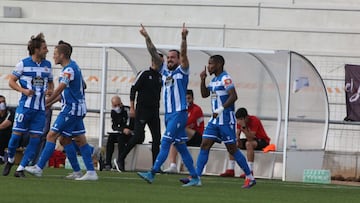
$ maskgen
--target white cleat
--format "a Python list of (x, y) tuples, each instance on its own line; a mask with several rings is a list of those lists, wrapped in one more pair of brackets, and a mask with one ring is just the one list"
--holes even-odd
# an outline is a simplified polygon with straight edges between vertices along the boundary
[(115, 167), (118, 172), (120, 173), (123, 171), (121, 171), (117, 162), (116, 157), (113, 161)]
[(178, 173), (177, 168), (175, 167), (170, 167), (166, 169), (162, 172), (167, 173)]
[(86, 173), (86, 174), (79, 178), (75, 178), (75, 180), (84, 181), (89, 180), (93, 181), (98, 180), (98, 174), (97, 176), (96, 172), (91, 173), (87, 172)]
[(65, 179), (69, 179), (74, 180), (77, 178), (81, 178), (83, 174), (81, 173), (83, 172), (79, 171), (77, 172), (73, 172), (68, 174), (65, 178)]
[(40, 177), (42, 176), (42, 169), (40, 168), (36, 165), (32, 166), (27, 166), (25, 167), (25, 171), (26, 171), (31, 174), (35, 176)]

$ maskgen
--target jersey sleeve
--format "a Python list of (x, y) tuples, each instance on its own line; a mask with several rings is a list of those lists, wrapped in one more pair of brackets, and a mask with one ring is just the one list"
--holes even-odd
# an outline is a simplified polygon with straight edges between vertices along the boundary
[(135, 101), (136, 93), (140, 88), (142, 86), (143, 76), (142, 78), (144, 71), (139, 71), (137, 75), (133, 84), (131, 87), (130, 92), (130, 101)]
[(20, 61), (20, 62), (16, 64), (15, 68), (13, 70), (12, 74), (16, 76), (17, 78), (21, 78), (20, 77), (23, 73), (24, 69), (24, 65), (22, 61)]
[(230, 89), (234, 88), (234, 85), (230, 76), (228, 75), (226, 75), (222, 77), (222, 80), (221, 80), (224, 87), (226, 91)]
[(74, 73), (75, 75), (73, 68), (69, 67), (68, 67), (66, 68), (65, 68), (62, 72), (60, 76), (60, 81), (61, 83), (65, 83), (67, 86), (70, 82), (70, 81), (74, 80)]

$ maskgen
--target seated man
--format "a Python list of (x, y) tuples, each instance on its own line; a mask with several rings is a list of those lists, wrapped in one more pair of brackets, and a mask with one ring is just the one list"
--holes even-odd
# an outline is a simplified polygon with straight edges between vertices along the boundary
[[(118, 155), (119, 157), (125, 147), (125, 145), (133, 134), (132, 129), (133, 131), (134, 125), (134, 120), (128, 116), (128, 114), (130, 107), (123, 105), (119, 96), (113, 96), (111, 100), (112, 106), (111, 114), (112, 124), (112, 130), (116, 132), (109, 132), (109, 134), (106, 146), (106, 151), (105, 170), (110, 170), (112, 167), (111, 161), (112, 159), (112, 155), (114, 151), (114, 143), (118, 143)], [(115, 162), (115, 166), (119, 171), (117, 162)]]
[[(202, 136), (204, 129), (204, 118), (203, 113), (201, 107), (194, 103), (194, 99), (193, 92), (192, 90), (187, 90), (186, 98), (188, 105), (188, 118), (186, 126), (186, 131), (188, 139), (187, 143), (186, 141), (187, 146), (191, 146), (200, 147), (201, 142), (202, 140)], [(167, 173), (176, 173), (178, 172), (176, 164), (176, 160), (177, 154), (176, 148), (172, 145), (171, 146), (169, 154), (170, 167), (163, 172)]]
[(13, 109), (8, 108), (6, 105), (6, 100), (4, 96), (0, 95), (0, 164), (4, 164), (5, 160), (4, 159), (4, 154), (5, 148), (7, 148), (11, 136), (13, 123), (14, 121), (14, 117), (15, 113)]
[[(248, 115), (247, 109), (243, 108), (239, 108), (236, 112), (235, 116), (237, 120), (237, 146), (241, 149), (247, 149), (247, 159), (249, 167), (253, 174), (254, 156), (254, 150), (261, 150), (265, 147), (270, 144), (270, 139), (267, 135), (261, 122), (257, 117), (252, 115)], [(229, 155), (230, 161), (229, 159), (228, 169), (223, 173), (219, 175), (222, 177), (234, 177), (235, 173), (234, 172), (235, 162), (233, 156)], [(246, 139), (240, 139), (241, 131), (245, 134)], [(241, 174), (240, 177), (245, 178), (245, 174)]]

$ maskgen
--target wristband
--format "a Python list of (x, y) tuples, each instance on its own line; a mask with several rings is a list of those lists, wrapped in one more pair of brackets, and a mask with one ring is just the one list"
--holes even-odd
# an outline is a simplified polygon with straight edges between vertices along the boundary
[(214, 113), (219, 114), (221, 114), (223, 112), (224, 108), (225, 107), (221, 106), (215, 110)]

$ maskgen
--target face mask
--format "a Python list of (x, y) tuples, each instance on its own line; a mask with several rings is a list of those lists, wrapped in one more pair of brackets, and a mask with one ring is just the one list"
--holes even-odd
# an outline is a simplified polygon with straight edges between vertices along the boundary
[(0, 110), (5, 110), (6, 109), (6, 105), (3, 101), (1, 104), (0, 102)]
[(121, 108), (120, 107), (116, 107), (111, 110), (113, 110), (117, 113), (120, 113), (121, 112)]

